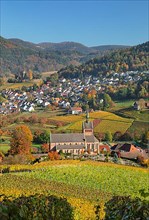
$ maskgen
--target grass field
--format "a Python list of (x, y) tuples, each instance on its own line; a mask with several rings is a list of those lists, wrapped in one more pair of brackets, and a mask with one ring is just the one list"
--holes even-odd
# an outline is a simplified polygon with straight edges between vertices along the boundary
[[(0, 143), (0, 151), (4, 153), (7, 153), (10, 148), (10, 144), (6, 144)], [(41, 144), (34, 144), (33, 142), (32, 147), (35, 148), (33, 147), (37, 148), (40, 148), (41, 146)]]
[(23, 172), (18, 173), (4, 174), (0, 176), (0, 194), (17, 197), (24, 195), (26, 196), (36, 194), (36, 193), (43, 194), (50, 194), (59, 196), (66, 197), (71, 204), (75, 208), (75, 212), (80, 213), (80, 218), (75, 218), (80, 220), (91, 219), (95, 219), (94, 212), (94, 205), (102, 201), (107, 201), (114, 195), (122, 195), (126, 196), (129, 195), (132, 197), (141, 197), (139, 190), (143, 189), (148, 190), (148, 171), (145, 169), (133, 167), (128, 167), (120, 165), (105, 163), (98, 162), (80, 161), (53, 161), (45, 162), (35, 165), (13, 165), (9, 166), (11, 170), (16, 170), (29, 169), (34, 172)]
[(31, 86), (35, 83), (38, 85), (40, 85), (42, 80), (40, 79), (33, 79), (33, 80), (29, 82), (15, 83), (7, 83), (1, 86), (0, 87), (0, 91), (4, 89), (21, 89), (24, 85), (26, 87), (30, 87)]
[(23, 87), (24, 86), (28, 87), (33, 85), (35, 83), (31, 82), (24, 82), (22, 83), (7, 83), (4, 85), (0, 87), (0, 90), (6, 89), (10, 88), (8, 89), (19, 89)]
[(140, 121), (149, 122), (149, 111), (148, 110), (138, 111), (133, 110), (129, 109), (124, 109), (120, 111), (120, 113), (127, 117), (131, 117), (135, 119), (135, 121)]
[(125, 100), (127, 101), (123, 101), (115, 102), (115, 106), (110, 109), (110, 110), (115, 111), (126, 108), (129, 108), (133, 106), (133, 105), (136, 100)]

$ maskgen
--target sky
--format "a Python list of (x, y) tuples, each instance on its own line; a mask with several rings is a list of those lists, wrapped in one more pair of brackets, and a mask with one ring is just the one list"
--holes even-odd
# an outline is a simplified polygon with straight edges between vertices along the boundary
[(53, 42), (55, 43), (67, 41), (79, 42), (87, 46), (112, 45), (128, 45), (133, 46), (145, 42), (149, 40), (149, 0), (131, 0), (127, 1), (117, 0), (91, 1), (87, 0), (81, 1), (77, 0), (73, 1), (63, 1), (37, 0), (0, 0), (0, 10), (1, 14), (0, 23), (0, 36), (7, 38), (18, 38), (27, 41), (36, 43), (43, 42)]

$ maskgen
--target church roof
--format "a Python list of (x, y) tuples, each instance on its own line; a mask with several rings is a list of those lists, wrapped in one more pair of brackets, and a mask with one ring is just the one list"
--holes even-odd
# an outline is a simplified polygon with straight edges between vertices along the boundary
[[(66, 142), (71, 143), (73, 142), (77, 143), (79, 142), (84, 143), (84, 141), (89, 142), (89, 143), (92, 142), (99, 142), (95, 136), (93, 135), (85, 135), (82, 133), (67, 133), (65, 134), (51, 134), (51, 137), (50, 142), (53, 143), (68, 143)], [(84, 139), (85, 137), (85, 141)]]
[(51, 134), (50, 142), (52, 143), (56, 143), (71, 142), (84, 142), (84, 134), (82, 133), (67, 133), (65, 134)]
[(97, 138), (93, 135), (86, 135), (85, 138), (86, 142), (90, 143), (91, 142), (99, 142)]

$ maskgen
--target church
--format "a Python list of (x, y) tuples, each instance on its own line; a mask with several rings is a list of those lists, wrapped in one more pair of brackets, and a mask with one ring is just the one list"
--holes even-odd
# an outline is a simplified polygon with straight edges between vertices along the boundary
[(61, 151), (64, 153), (71, 153), (75, 155), (81, 154), (83, 152), (87, 152), (92, 154), (99, 153), (99, 142), (95, 136), (94, 137), (93, 128), (93, 122), (89, 121), (89, 115), (87, 112), (86, 119), (87, 120), (82, 123), (82, 133), (73, 133), (55, 134), (51, 134), (50, 137), (50, 151), (57, 151), (57, 152)]

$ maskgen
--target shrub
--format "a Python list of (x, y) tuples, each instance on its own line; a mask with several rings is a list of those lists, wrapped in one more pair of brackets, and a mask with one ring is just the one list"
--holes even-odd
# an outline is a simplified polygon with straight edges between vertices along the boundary
[(34, 147), (31, 148), (33, 149), (31, 149), (33, 154), (39, 153), (38, 152), (38, 148)]
[(49, 151), (49, 144), (45, 143), (41, 145), (41, 151), (44, 153), (48, 153)]
[(119, 196), (115, 196), (109, 201), (105, 204), (106, 208), (106, 213), (105, 220), (116, 220), (126, 219), (137, 220), (135, 219), (142, 220), (146, 220), (148, 217), (149, 216), (148, 203), (146, 200), (142, 200), (139, 198), (132, 199), (129, 197)]
[(56, 220), (62, 219), (60, 220), (70, 220), (74, 219), (73, 216), (73, 209), (70, 204), (69, 204), (65, 198), (59, 198), (55, 196), (51, 195), (50, 196), (40, 195), (36, 194), (28, 197), (23, 196), (16, 199), (5, 197), (1, 203), (0, 204), (0, 219), (9, 219), (14, 220), (18, 219), (31, 220), (43, 220), (47, 219)]
[(60, 154), (59, 156), (58, 152), (54, 151), (52, 151), (48, 153), (48, 156), (50, 160), (59, 160), (60, 158)]
[(48, 131), (44, 131), (42, 132), (38, 131), (34, 133), (34, 136), (33, 141), (36, 143), (41, 144), (48, 143), (50, 138), (50, 133)]
[(149, 159), (144, 159), (144, 157), (142, 156), (138, 156), (137, 159), (138, 163), (143, 166), (149, 167)]
[(146, 167), (149, 167), (149, 159), (145, 159), (142, 161), (142, 165)]
[(21, 155), (17, 154), (19, 155), (13, 155), (15, 156), (9, 155), (8, 157), (4, 157), (3, 162), (1, 163), (6, 164), (27, 164), (35, 158), (31, 155)]

